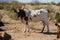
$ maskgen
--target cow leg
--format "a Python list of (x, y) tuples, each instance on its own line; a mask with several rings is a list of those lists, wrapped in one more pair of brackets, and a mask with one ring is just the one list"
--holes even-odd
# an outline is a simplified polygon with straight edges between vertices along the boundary
[(24, 18), (25, 22), (25, 26), (26, 24), (25, 28), (25, 32), (28, 31), (29, 33), (29, 26), (28, 21), (28, 17), (26, 17)]
[(49, 34), (49, 23), (47, 21), (43, 21), (43, 28), (41, 32), (43, 32), (46, 24), (47, 27), (47, 31)]
[(29, 26), (28, 22), (26, 22), (27, 32), (29, 32)]
[(46, 26), (47, 24), (47, 31), (49, 34), (49, 23), (47, 22)]
[(44, 21), (42, 21), (43, 23), (43, 28), (41, 32), (43, 32), (44, 31), (45, 25)]
[(46, 21), (45, 23), (47, 27), (47, 31), (49, 34), (49, 23)]
[(57, 31), (57, 38), (60, 38), (60, 26), (58, 24)]
[(59, 38), (60, 34), (59, 36), (60, 33), (58, 31), (57, 34), (57, 38)]
[(21, 21), (23, 24), (23, 17), (21, 17)]
[(26, 21), (25, 24), (24, 32), (26, 32), (28, 28), (28, 23)]

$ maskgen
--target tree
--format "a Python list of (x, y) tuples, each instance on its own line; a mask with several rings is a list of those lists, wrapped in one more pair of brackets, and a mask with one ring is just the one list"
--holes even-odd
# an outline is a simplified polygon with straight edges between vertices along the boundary
[(51, 4), (56, 5), (56, 3), (52, 1)]
[(56, 4), (58, 5), (59, 6), (60, 6), (60, 2)]
[(32, 3), (35, 4), (39, 4), (41, 3), (37, 0), (32, 0)]

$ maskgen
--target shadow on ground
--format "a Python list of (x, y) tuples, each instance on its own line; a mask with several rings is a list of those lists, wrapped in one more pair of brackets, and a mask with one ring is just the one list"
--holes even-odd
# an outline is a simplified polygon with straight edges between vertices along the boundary
[(5, 33), (4, 37), (1, 37), (0, 35), (0, 40), (11, 40), (11, 36), (9, 34)]
[(5, 30), (0, 28), (0, 32), (2, 31), (6, 31)]
[[(6, 30), (4, 30), (0, 28), (0, 34), (1, 32), (0, 36), (0, 40), (11, 40), (11, 36), (3, 31), (5, 31)], [(2, 31), (3, 32), (5, 33), (3, 35)], [(2, 35), (4, 36), (1, 36)]]
[(52, 35), (56, 35), (58, 33), (56, 32), (43, 32), (43, 34)]

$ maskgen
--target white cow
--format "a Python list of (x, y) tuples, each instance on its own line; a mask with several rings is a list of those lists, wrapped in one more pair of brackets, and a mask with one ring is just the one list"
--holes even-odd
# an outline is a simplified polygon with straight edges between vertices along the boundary
[(25, 22), (26, 25), (24, 30), (26, 31), (24, 32), (29, 31), (29, 25), (28, 27), (29, 23), (28, 25), (29, 21), (34, 21), (34, 22), (42, 20), (40, 21), (43, 21), (43, 28), (41, 32), (43, 32), (46, 25), (47, 27), (47, 32), (49, 32), (49, 22), (48, 24), (49, 14), (48, 16), (49, 12), (48, 14), (49, 11), (46, 9), (35, 10), (27, 9), (19, 9), (19, 12), (17, 12), (14, 8), (14, 10), (17, 14), (17, 16), (21, 18), (21, 22), (24, 18)]
[[(49, 27), (48, 18), (49, 20), (48, 10), (46, 9), (34, 10), (29, 9), (25, 9), (26, 16), (28, 17), (28, 21), (35, 21), (33, 22), (39, 21), (43, 21), (43, 30), (41, 31), (42, 33), (46, 25), (47, 27), (47, 32), (49, 32)], [(25, 33), (26, 31), (27, 29), (29, 32), (28, 22), (25, 27)]]

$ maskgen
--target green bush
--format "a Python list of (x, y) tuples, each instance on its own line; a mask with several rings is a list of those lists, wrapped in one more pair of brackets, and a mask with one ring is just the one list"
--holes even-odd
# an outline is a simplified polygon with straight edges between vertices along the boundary
[(8, 15), (11, 19), (16, 20), (18, 19), (17, 14), (13, 12), (9, 12), (11, 13), (8, 13)]
[(60, 23), (60, 13), (57, 13), (55, 17), (57, 23)]
[(2, 6), (0, 6), (0, 9), (4, 9), (4, 7)]
[(2, 18), (2, 17), (1, 13), (0, 16), (0, 22)]

